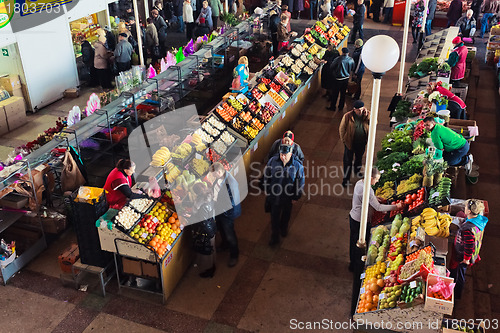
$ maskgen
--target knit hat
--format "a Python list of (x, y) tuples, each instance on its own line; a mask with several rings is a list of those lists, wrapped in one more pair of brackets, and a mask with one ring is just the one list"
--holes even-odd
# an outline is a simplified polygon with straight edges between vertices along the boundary
[(291, 139), (292, 142), (294, 142), (294, 133), (291, 131), (289, 130), (285, 132), (283, 136), (283, 140), (284, 138), (288, 138)]
[(363, 107), (364, 107), (364, 102), (360, 100), (356, 100), (353, 104), (353, 106), (355, 109), (359, 109)]
[(459, 36), (455, 37), (452, 41), (452, 43), (456, 45), (457, 44), (461, 43), (462, 41), (461, 37)]
[(361, 39), (357, 39), (355, 42), (355, 46), (358, 47), (364, 46), (363, 45), (363, 40)]
[(203, 24), (207, 21), (204, 20), (206, 19), (202, 17), (199, 19), (199, 23), (202, 24)]

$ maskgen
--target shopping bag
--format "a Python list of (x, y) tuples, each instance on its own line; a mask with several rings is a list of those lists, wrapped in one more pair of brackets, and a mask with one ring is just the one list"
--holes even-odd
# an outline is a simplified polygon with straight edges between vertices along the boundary
[(63, 192), (69, 191), (73, 191), (75, 190), (85, 183), (85, 179), (79, 169), (69, 150), (66, 150), (65, 155), (63, 161), (63, 169), (61, 175), (61, 185)]
[(352, 94), (351, 95), (355, 94), (358, 88), (358, 83), (354, 81), (349, 81), (348, 83), (347, 90), (348, 94)]

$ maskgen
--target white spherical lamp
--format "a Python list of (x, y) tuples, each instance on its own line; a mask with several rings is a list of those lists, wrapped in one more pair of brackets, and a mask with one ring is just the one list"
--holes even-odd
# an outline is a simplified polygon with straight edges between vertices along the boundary
[(382, 73), (386, 72), (394, 67), (399, 59), (400, 53), (399, 46), (395, 40), (391, 37), (386, 35), (378, 35), (371, 38), (365, 43), (361, 54), (362, 60), (366, 68), (367, 68), (374, 73)]

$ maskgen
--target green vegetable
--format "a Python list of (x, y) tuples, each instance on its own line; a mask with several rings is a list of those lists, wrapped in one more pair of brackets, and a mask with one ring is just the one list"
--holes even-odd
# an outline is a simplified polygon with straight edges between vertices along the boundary
[(408, 160), (408, 154), (403, 152), (394, 152), (384, 157), (376, 162), (376, 165), (379, 170), (387, 170), (392, 169), (394, 164), (397, 163), (401, 164)]

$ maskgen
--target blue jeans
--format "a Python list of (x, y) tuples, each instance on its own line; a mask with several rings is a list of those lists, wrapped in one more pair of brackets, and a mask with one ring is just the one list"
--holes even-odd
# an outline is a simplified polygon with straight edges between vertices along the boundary
[(489, 27), (489, 23), (488, 25), (489, 18), (493, 16), (493, 14), (491, 13), (485, 13), (482, 18), (481, 21), (481, 29), (480, 38), (483, 38), (483, 36), (488, 29)]
[(230, 252), (230, 258), (238, 258), (239, 254), (238, 241), (234, 228), (234, 219), (228, 217), (223, 214), (219, 214), (216, 218), (217, 227), (221, 234), (222, 241), (221, 246), (223, 248), (228, 248)]
[(392, 23), (393, 9), (393, 7), (387, 7), (385, 8), (384, 9), (384, 19), (383, 23)]
[(468, 160), (467, 154), (469, 150), (470, 147), (469, 142), (466, 142), (464, 146), (458, 149), (449, 152), (443, 151), (443, 159), (447, 162), (449, 166), (462, 166), (466, 164)]
[(313, 20), (314, 18), (313, 14), (316, 14), (317, 10), (315, 9), (317, 9), (317, 5), (318, 1), (316, 0), (311, 0), (310, 3), (310, 19)]
[(178, 16), (177, 18), (179, 27), (178, 32), (184, 32), (184, 27), (183, 16)]
[(425, 30), (426, 36), (427, 36), (431, 35), (432, 31), (431, 32), (432, 20), (427, 20), (425, 26)]
[(354, 24), (352, 29), (351, 30), (351, 36), (350, 40), (353, 44), (355, 42), (356, 38), (356, 33), (359, 32), (359, 38), (362, 39), (363, 39), (363, 25), (355, 24)]

